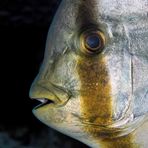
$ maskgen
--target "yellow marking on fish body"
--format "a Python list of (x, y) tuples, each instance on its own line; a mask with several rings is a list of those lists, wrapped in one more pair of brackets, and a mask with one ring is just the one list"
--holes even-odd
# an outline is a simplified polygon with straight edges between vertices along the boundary
[(102, 148), (139, 148), (139, 146), (133, 142), (133, 135), (131, 134), (121, 137), (113, 138), (106, 138), (101, 141), (102, 145)]
[[(80, 58), (78, 64), (78, 72), (81, 82), (81, 105), (80, 103), (81, 108), (82, 122), (84, 123), (84, 127), (83, 130), (89, 134), (90, 134), (96, 139), (96, 143), (101, 143), (103, 148), (126, 148), (124, 147), (133, 148), (137, 148), (137, 146), (133, 145), (132, 142), (132, 135), (127, 135), (123, 137), (116, 137), (116, 135), (120, 132), (112, 133), (107, 130), (101, 131), (103, 130), (99, 127), (103, 127), (106, 128), (113, 123), (112, 113), (113, 109), (111, 93), (111, 88), (110, 81), (105, 58), (101, 55), (97, 56), (99, 57), (92, 57), (94, 56)], [(116, 131), (116, 129), (113, 130)]]
[(98, 59), (98, 57), (83, 57), (79, 62), (78, 72), (80, 77), (81, 83), (81, 108), (82, 117), (87, 120), (91, 123), (101, 125), (107, 125), (111, 123), (112, 121), (112, 103), (110, 93), (110, 85), (107, 70), (105, 64), (105, 60), (101, 55)]

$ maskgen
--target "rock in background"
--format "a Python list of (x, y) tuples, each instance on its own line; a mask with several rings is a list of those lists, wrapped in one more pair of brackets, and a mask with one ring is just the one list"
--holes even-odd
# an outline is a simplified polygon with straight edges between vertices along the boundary
[(28, 94), (30, 86), (38, 71), (43, 58), (45, 46), (46, 38), (49, 26), (51, 22), (57, 8), (61, 0), (0, 0), (0, 32), (1, 70), (0, 85), (1, 83), (0, 100), (0, 148), (72, 148), (77, 147), (86, 148), (88, 147), (74, 140), (47, 127), (38, 121), (32, 114), (32, 108), (37, 104), (29, 98)]

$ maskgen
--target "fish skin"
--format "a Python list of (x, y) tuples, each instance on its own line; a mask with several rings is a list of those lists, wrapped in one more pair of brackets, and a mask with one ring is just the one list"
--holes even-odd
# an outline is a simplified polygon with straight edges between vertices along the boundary
[[(49, 126), (86, 144), (91, 147), (116, 148), (121, 147), (138, 148), (148, 148), (148, 106), (147, 108), (148, 100), (148, 43), (148, 1), (146, 0), (88, 0), (63, 0), (60, 5), (58, 10), (50, 27), (47, 39), (45, 53), (43, 63), (38, 74), (31, 87), (30, 92), (30, 97), (43, 101), (42, 98), (46, 98), (53, 101), (53, 103), (47, 104), (34, 108), (33, 113), (40, 121)], [(101, 52), (93, 56), (85, 55), (81, 50), (79, 44), (79, 35), (82, 30), (86, 30), (89, 28), (97, 28), (103, 32), (105, 36), (105, 46)]]

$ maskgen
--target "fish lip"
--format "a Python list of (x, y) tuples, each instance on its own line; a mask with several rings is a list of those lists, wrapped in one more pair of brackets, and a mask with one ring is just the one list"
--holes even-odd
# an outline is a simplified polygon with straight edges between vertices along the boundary
[(31, 97), (31, 98), (34, 102), (35, 100), (39, 102), (39, 104), (34, 107), (33, 106), (33, 110), (39, 109), (40, 108), (48, 104), (49, 105), (50, 104), (54, 104), (54, 102), (53, 101), (46, 98), (35, 98)]
[(36, 100), (40, 102), (40, 104), (34, 107), (33, 110), (36, 110), (46, 106), (47, 104), (49, 106), (50, 105), (54, 107), (62, 107), (70, 100), (68, 100), (65, 102), (56, 101), (51, 99), (45, 98), (32, 98), (30, 99)]
[(50, 87), (48, 86), (49, 87), (46, 86), (47, 82), (42, 80), (40, 83), (33, 83), (30, 89), (29, 96), (31, 99), (40, 101), (42, 103), (40, 104), (36, 107), (35, 108), (37, 109), (44, 106), (44, 105), (51, 104), (57, 107), (65, 106), (64, 105), (68, 102), (72, 95), (71, 92), (67, 91), (65, 91), (65, 89), (60, 87), (60, 86), (54, 84), (50, 82), (47, 84), (51, 86)]
[(40, 102), (40, 104), (34, 107), (35, 110), (40, 108), (46, 105), (55, 104), (54, 101), (51, 100), (46, 98), (33, 98), (31, 99), (36, 100)]

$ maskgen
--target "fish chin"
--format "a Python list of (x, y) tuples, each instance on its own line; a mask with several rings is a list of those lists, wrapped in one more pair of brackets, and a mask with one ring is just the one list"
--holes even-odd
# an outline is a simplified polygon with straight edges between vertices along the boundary
[[(88, 122), (87, 122), (81, 118), (81, 116), (74, 114), (71, 112), (66, 110), (65, 107), (65, 106), (60, 107), (55, 105), (54, 103), (49, 103), (51, 104), (42, 105), (44, 106), (40, 105), (38, 106), (33, 109), (33, 113), (41, 122), (54, 129), (69, 136), (74, 137), (74, 138), (79, 137), (85, 133), (87, 134), (88, 131), (95, 135), (105, 135), (105, 137), (113, 137), (111, 138), (119, 137), (130, 134), (131, 133), (135, 130), (142, 124), (143, 124), (145, 120), (145, 116), (140, 116), (136, 118), (132, 117), (134, 116), (132, 115), (122, 120), (113, 122), (109, 125), (100, 125), (96, 123)], [(89, 129), (87, 132), (87, 130), (84, 129)]]
[(80, 127), (84, 127), (83, 126), (81, 122), (73, 113), (66, 111), (64, 106), (62, 107), (58, 107), (54, 104), (48, 104), (50, 105), (41, 106), (43, 107), (35, 108), (33, 109), (33, 113), (37, 119), (38, 119), (43, 123), (48, 126), (62, 133), (74, 138), (78, 140), (81, 140), (77, 137), (82, 137), (83, 140), (84, 133), (83, 128)]

